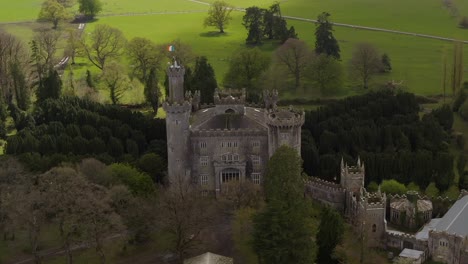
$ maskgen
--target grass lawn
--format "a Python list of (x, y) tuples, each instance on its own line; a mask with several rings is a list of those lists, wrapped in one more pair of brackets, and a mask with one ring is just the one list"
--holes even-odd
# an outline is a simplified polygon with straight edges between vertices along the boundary
[[(335, 28), (335, 36), (339, 40), (342, 52), (342, 64), (347, 69), (347, 63), (351, 56), (355, 44), (365, 40), (375, 45), (382, 52), (386, 52), (392, 59), (393, 73), (378, 76), (373, 80), (380, 83), (393, 80), (402, 82), (409, 91), (424, 95), (441, 94), (442, 57), (445, 53), (450, 61), (453, 46), (448, 42), (387, 33), (359, 30), (348, 28)], [(87, 27), (87, 32), (91, 32), (96, 23), (105, 23), (121, 29), (129, 39), (137, 36), (149, 38), (158, 43), (163, 43), (178, 38), (192, 45), (194, 52), (200, 55), (206, 55), (213, 66), (218, 80), (221, 84), (227, 70), (229, 57), (236, 50), (245, 46), (244, 42), (246, 35), (246, 29), (241, 25), (242, 13), (235, 12), (231, 24), (227, 29), (227, 34), (223, 35), (216, 34), (209, 28), (203, 28), (202, 23), (205, 16), (203, 13), (125, 17), (104, 17)], [(294, 25), (300, 37), (313, 47), (315, 40), (314, 32), (315, 26), (311, 23), (296, 21), (289, 21), (290, 25)], [(270, 53), (277, 47), (273, 44), (267, 43), (260, 47), (264, 52)], [(313, 98), (317, 94), (309, 90), (304, 96)], [(352, 87), (358, 85), (351, 80), (347, 83), (346, 87)], [(354, 94), (357, 92), (350, 88), (344, 95)], [(465, 61), (468, 61), (468, 52), (465, 52)], [(144, 27), (140, 25), (154, 25), (151, 27)]]
[(2, 1), (0, 11), (0, 22), (4, 22), (23, 21), (35, 20), (37, 17), (43, 1), (41, 0), (16, 0), (12, 1)]
[[(324, 9), (330, 12), (334, 21), (386, 28), (452, 37), (468, 38), (468, 32), (457, 28), (457, 19), (450, 16), (449, 11), (443, 8), (440, 0), (430, 0), (426, 1), (416, 0), (410, 2), (399, 0), (389, 2), (370, 0), (355, 0), (352, 4), (342, 0), (335, 0), (326, 2), (315, 0), (290, 0), (282, 3), (283, 14), (313, 18)], [(389, 54), (394, 72), (374, 77), (373, 83), (382, 83), (393, 80), (398, 82), (402, 81), (406, 90), (424, 95), (441, 94), (442, 57), (446, 56), (450, 63), (453, 47), (451, 43), (437, 40), (425, 39), (417, 37), (339, 27), (335, 27), (335, 37), (339, 40), (342, 53), (342, 64), (346, 70), (355, 44), (364, 41), (374, 44), (380, 51)], [(146, 37), (158, 43), (164, 43), (178, 38), (191, 45), (196, 54), (207, 56), (214, 69), (220, 86), (228, 67), (229, 58), (234, 51), (245, 46), (246, 30), (241, 24), (243, 13), (235, 11), (231, 23), (227, 28), (227, 33), (223, 35), (217, 34), (214, 28), (204, 28), (202, 24), (206, 13), (145, 15), (141, 16), (102, 16), (96, 22), (88, 24), (85, 34), (91, 32), (96, 24), (103, 23), (121, 29), (128, 38), (137, 37)], [(118, 14), (140, 12), (165, 12), (206, 10), (208, 6), (185, 0), (140, 0), (137, 5), (129, 0), (103, 0), (104, 6), (103, 14)], [(313, 47), (315, 42), (315, 24), (298, 21), (288, 21), (289, 25), (294, 25), (300, 37)], [(30, 40), (37, 26), (34, 22), (33, 23), (0, 25), (5, 30), (20, 36), (25, 41)], [(22, 0), (5, 6), (0, 13), (20, 13), (18, 5), (29, 6), (29, 14), (33, 13), (31, 9), (40, 7), (37, 0)], [(89, 68), (95, 75), (101, 73), (85, 59), (80, 59), (78, 65), (74, 67), (75, 79), (80, 79)], [(364, 92), (354, 80), (348, 79), (339, 95), (343, 96), (357, 94)], [(274, 2), (270, 0), (231, 0), (230, 3), (236, 6), (245, 7), (256, 5), (266, 7)], [(299, 94), (295, 93), (284, 95), (290, 98), (298, 97), (313, 98), (318, 97), (318, 92), (309, 90)], [(461, 15), (468, 11), (468, 3), (458, 0), (457, 6)], [(267, 43), (259, 48), (269, 54), (276, 48), (277, 44)], [(129, 92), (130, 100), (140, 101), (139, 90)], [(465, 62), (468, 58), (468, 52), (465, 52)], [(468, 79), (468, 71), (465, 71), (465, 79)]]

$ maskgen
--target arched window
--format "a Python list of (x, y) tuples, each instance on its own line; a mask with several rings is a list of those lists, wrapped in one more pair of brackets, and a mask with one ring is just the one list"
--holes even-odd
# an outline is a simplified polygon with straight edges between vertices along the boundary
[(372, 227), (372, 232), (374, 232), (375, 234), (376, 230), (376, 224), (373, 224)]
[(225, 112), (225, 114), (235, 114), (235, 111), (232, 109), (227, 109)]

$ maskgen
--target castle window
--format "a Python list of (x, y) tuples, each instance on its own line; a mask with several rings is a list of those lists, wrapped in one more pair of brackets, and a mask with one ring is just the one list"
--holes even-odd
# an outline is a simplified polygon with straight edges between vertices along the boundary
[(261, 178), (260, 173), (252, 173), (251, 175), (253, 183), (256, 184), (260, 184)]
[(252, 156), (252, 165), (257, 166), (259, 166), (261, 162), (260, 157), (258, 156)]
[(252, 147), (256, 148), (254, 147), (260, 147), (260, 141), (259, 140), (256, 140), (252, 141), (251, 145), (252, 143)]
[(280, 144), (283, 145), (287, 145), (289, 141), (289, 133), (280, 133)]
[(174, 120), (174, 124), (177, 125), (181, 124), (180, 123), (180, 121), (178, 120)]
[(376, 230), (376, 224), (373, 224), (372, 227), (372, 232), (374, 232), (375, 234)]
[(207, 142), (205, 141), (201, 141), (200, 144), (200, 148), (202, 149), (206, 149), (207, 147)]
[(200, 165), (203, 166), (208, 166), (209, 158), (207, 156), (203, 156), (201, 157), (200, 158)]
[(202, 196), (203, 197), (207, 197), (208, 195), (208, 190), (204, 190), (201, 192)]
[(233, 154), (233, 161), (239, 161), (239, 155), (235, 154)]
[(202, 185), (203, 186), (208, 184), (208, 175), (206, 174), (201, 174), (200, 177), (200, 185)]
[(239, 181), (240, 179), (240, 171), (236, 169), (229, 168), (222, 171), (221, 175), (222, 183), (224, 183), (232, 181)]

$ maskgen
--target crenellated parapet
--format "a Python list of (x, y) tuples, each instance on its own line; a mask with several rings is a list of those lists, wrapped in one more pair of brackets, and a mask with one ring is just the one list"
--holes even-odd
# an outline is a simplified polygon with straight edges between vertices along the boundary
[(167, 102), (167, 101), (163, 103), (163, 108), (166, 112), (167, 113), (175, 114), (179, 113), (183, 113), (190, 112), (192, 108), (192, 106), (191, 102), (187, 101), (182, 102), (184, 103), (174, 102)]
[(275, 109), (277, 108), (278, 96), (278, 91), (274, 89), (275, 90), (264, 90), (263, 95), (264, 102), (266, 110), (267, 109)]
[(264, 130), (256, 129), (193, 129), (192, 132), (192, 136), (197, 137), (220, 137), (249, 136), (265, 136), (266, 132)]
[(303, 125), (305, 121), (305, 115), (304, 111), (299, 111), (294, 109), (291, 107), (288, 109), (282, 109), (270, 110), (265, 112), (265, 118), (266, 122), (269, 126), (282, 128), (286, 128), (299, 127)]
[(304, 183), (309, 187), (319, 188), (327, 191), (333, 193), (344, 193), (346, 190), (342, 188), (341, 187), (340, 185), (330, 182), (314, 177), (312, 177)]
[(245, 89), (239, 90), (232, 89), (228, 88), (223, 90), (216, 89), (214, 95), (214, 104), (219, 105), (244, 105), (246, 100), (246, 93)]

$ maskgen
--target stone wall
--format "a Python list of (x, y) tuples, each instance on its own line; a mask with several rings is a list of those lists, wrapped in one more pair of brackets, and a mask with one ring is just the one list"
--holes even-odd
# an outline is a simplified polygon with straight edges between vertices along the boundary
[(320, 178), (311, 177), (311, 179), (306, 182), (306, 194), (314, 200), (324, 204), (328, 205), (342, 213), (344, 212), (345, 202), (345, 190), (336, 184), (319, 179)]

